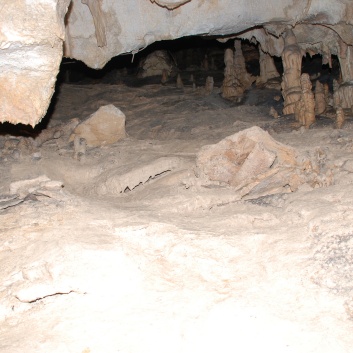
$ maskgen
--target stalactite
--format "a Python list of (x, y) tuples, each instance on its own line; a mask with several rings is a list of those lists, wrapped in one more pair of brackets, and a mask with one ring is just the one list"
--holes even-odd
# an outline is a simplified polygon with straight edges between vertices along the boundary
[(103, 47), (107, 46), (106, 33), (106, 26), (103, 12), (101, 6), (103, 0), (81, 0), (82, 4), (86, 4), (88, 6), (92, 16), (95, 28), (95, 33), (98, 47)]

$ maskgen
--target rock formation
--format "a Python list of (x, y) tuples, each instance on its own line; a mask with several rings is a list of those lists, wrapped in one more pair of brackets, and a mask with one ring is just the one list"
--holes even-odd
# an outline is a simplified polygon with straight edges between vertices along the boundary
[(244, 58), (241, 46), (241, 40), (235, 40), (234, 43), (235, 50), (234, 57), (234, 68), (236, 75), (240, 82), (244, 90), (245, 90), (249, 89), (252, 84), (256, 79), (256, 78), (252, 76), (247, 72), (245, 62), (245, 58)]
[(140, 62), (139, 67), (139, 76), (145, 78), (143, 77), (159, 76), (163, 75), (164, 70), (169, 77), (174, 67), (174, 65), (169, 55), (166, 51), (162, 50), (157, 50), (150, 54)]
[(180, 74), (177, 75), (176, 87), (180, 89), (182, 89), (184, 86), (182, 79)]
[(342, 107), (337, 107), (336, 112), (336, 117), (335, 126), (337, 129), (341, 129), (343, 126), (345, 122), (345, 115), (344, 111)]
[(295, 109), (295, 104), (300, 100), (301, 94), (301, 85), (300, 80), (301, 74), (302, 52), (298, 44), (295, 36), (292, 30), (287, 30), (284, 37), (285, 42), (285, 46), (282, 55), (283, 67), (284, 71), (282, 85), (282, 93), (284, 100), (284, 105), (283, 114), (290, 114), (294, 113)]
[(85, 140), (85, 146), (94, 147), (114, 143), (126, 137), (125, 126), (125, 116), (123, 112), (112, 104), (101, 107), (87, 119), (78, 125), (72, 133), (70, 140), (75, 142), (75, 138), (78, 137)]
[(213, 77), (209, 76), (206, 79), (205, 88), (206, 94), (211, 94), (213, 90), (214, 86), (214, 81)]
[(260, 67), (260, 75), (261, 76), (256, 79), (256, 83), (261, 85), (265, 83), (271, 79), (279, 77), (280, 75), (277, 70), (272, 56), (265, 52), (260, 47), (259, 50), (260, 57), (259, 61)]
[(106, 35), (106, 31), (105, 16), (102, 10), (102, 4), (103, 0), (81, 0), (82, 3), (87, 5), (92, 15), (95, 29), (95, 34), (97, 41), (98, 48), (99, 47), (103, 47), (107, 45)]
[(315, 114), (319, 115), (324, 113), (326, 111), (327, 105), (327, 98), (324, 86), (319, 80), (317, 80), (315, 86)]
[(225, 50), (224, 58), (225, 66), (224, 75), (224, 79), (222, 87), (222, 98), (241, 98), (244, 92), (243, 86), (242, 86), (240, 81), (237, 77), (234, 65), (234, 54), (232, 49), (229, 48)]
[(223, 184), (231, 186), (243, 197), (257, 197), (277, 193), (286, 193), (296, 191), (301, 184), (307, 183), (314, 187), (324, 176), (319, 174), (323, 173), (317, 165), (316, 161), (307, 158), (291, 147), (282, 144), (273, 139), (269, 134), (258, 127), (253, 127), (227, 137), (214, 145), (203, 146), (197, 156), (196, 163), (197, 167), (196, 172), (203, 184)]
[(339, 101), (340, 107), (344, 108), (348, 108), (350, 109), (353, 105), (353, 45), (347, 45), (343, 40), (339, 40), (338, 56), (340, 64), (341, 71), (342, 83), (335, 91), (337, 103)]
[(353, 2), (338, 0), (326, 1), (312, 0), (309, 7), (306, 2), (287, 0), (269, 0), (265, 2), (226, 0), (211, 3), (203, 0), (103, 0), (35, 0), (31, 1), (15, 0), (6, 3), (0, 14), (0, 73), (1, 121), (7, 121), (35, 125), (44, 116), (54, 90), (56, 77), (62, 57), (64, 40), (64, 56), (80, 60), (90, 67), (97, 69), (102, 68), (112, 57), (126, 53), (135, 54), (152, 43), (157, 41), (201, 34), (216, 37), (253, 38), (260, 44), (264, 51), (272, 55), (281, 55), (284, 31), (285, 49), (282, 56), (284, 65), (283, 94), (285, 101), (284, 113), (294, 113), (294, 103), (299, 99), (301, 51), (323, 54), (324, 61), (330, 63), (331, 54), (338, 55), (342, 72), (343, 84), (337, 91), (343, 108), (351, 108), (353, 95), (349, 82), (353, 80), (353, 43), (351, 14), (353, 10)]
[(301, 93), (300, 100), (296, 102), (295, 107), (295, 117), (298, 122), (302, 125), (308, 128), (315, 122), (315, 102), (314, 95), (312, 91), (312, 85), (308, 74), (302, 74), (300, 79), (301, 87)]

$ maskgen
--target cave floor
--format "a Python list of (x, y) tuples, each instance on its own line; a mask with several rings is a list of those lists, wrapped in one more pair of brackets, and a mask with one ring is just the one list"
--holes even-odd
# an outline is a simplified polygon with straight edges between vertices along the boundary
[[(210, 96), (186, 83), (183, 89), (177, 89), (174, 84), (147, 83), (140, 86), (121, 84), (62, 84), (55, 97), (49, 127), (65, 123), (74, 117), (82, 120), (103, 105), (113, 104), (125, 112), (127, 138), (110, 145), (88, 149), (83, 161), (74, 160), (72, 143), (60, 146), (53, 140), (46, 142), (36, 151), (41, 157), (22, 151), (20, 156), (2, 152), (0, 195), (4, 206), (0, 213), (0, 351), (6, 353), (69, 353), (223, 352), (353, 352), (353, 125), (349, 116), (343, 129), (335, 130), (331, 119), (322, 116), (310, 130), (299, 129), (292, 117), (273, 118), (268, 114), (272, 105), (280, 112), (281, 102), (274, 99), (281, 94), (274, 89), (256, 89), (247, 94), (242, 104), (222, 100), (217, 88)], [(322, 161), (335, 177), (332, 185), (250, 200), (239, 200), (231, 187), (207, 187), (194, 183), (195, 156), (202, 146), (215, 143), (228, 136), (256, 125), (269, 132), (273, 138), (302, 152), (323, 154)], [(20, 180), (30, 180), (44, 175), (54, 181), (61, 181), (65, 187), (28, 193), (18, 205), (9, 201), (10, 184)], [(100, 190), (101, 173), (119, 174), (122, 169), (126, 175), (119, 181), (120, 189)]]

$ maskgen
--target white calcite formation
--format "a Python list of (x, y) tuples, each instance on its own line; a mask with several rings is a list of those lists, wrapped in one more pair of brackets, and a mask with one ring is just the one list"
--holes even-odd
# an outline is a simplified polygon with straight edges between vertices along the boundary
[[(14, 0), (7, 2), (0, 12), (0, 76), (1, 121), (7, 121), (34, 125), (40, 121), (46, 111), (53, 93), (60, 62), (63, 54), (62, 46), (65, 39), (64, 56), (81, 60), (90, 67), (97, 69), (102, 68), (112, 57), (125, 53), (134, 54), (156, 41), (179, 38), (185, 36), (195, 35), (245, 38), (249, 37), (260, 44), (263, 51), (271, 55), (281, 56), (283, 49), (283, 35), (291, 29), (302, 53), (323, 54), (323, 62), (330, 63), (331, 53), (339, 56), (344, 86), (341, 98), (343, 107), (351, 107), (353, 99), (349, 83), (353, 78), (351, 57), (353, 42), (352, 30), (353, 20), (353, 5), (350, 1), (332, 0), (314, 0), (310, 1), (274, 0), (263, 1), (247, 0), (223, 0), (215, 1), (193, 0), (90, 0)], [(288, 113), (293, 111), (296, 95), (289, 95), (292, 89), (289, 81), (284, 88), (284, 95), (291, 98)]]

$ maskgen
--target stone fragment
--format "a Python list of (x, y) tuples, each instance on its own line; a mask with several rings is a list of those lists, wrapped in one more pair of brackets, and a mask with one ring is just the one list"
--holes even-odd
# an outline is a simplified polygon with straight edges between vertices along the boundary
[(315, 187), (326, 177), (320, 175), (319, 163), (304, 155), (300, 155), (294, 148), (282, 144), (276, 141), (266, 132), (258, 127), (252, 127), (228, 137), (216, 144), (202, 147), (197, 155), (196, 164), (196, 174), (203, 184), (218, 184), (231, 186), (240, 193), (241, 197), (255, 197), (277, 193), (284, 193), (296, 191), (301, 184), (308, 183), (311, 187)]
[(185, 163), (181, 158), (175, 157), (162, 157), (150, 162), (142, 163), (137, 167), (136, 166), (126, 165), (120, 166), (104, 172), (98, 176), (94, 192), (100, 195), (118, 195), (126, 191), (131, 191), (135, 188), (148, 182), (153, 182), (156, 178), (160, 177), (164, 174), (181, 169)]
[(94, 147), (114, 143), (126, 137), (125, 126), (125, 115), (120, 109), (111, 104), (110, 105), (102, 106), (88, 118), (77, 126), (74, 130), (70, 138), (73, 142), (75, 138), (77, 136), (86, 140), (87, 146)]
[(33, 193), (40, 189), (46, 189), (51, 190), (56, 189), (60, 189), (63, 187), (63, 183), (60, 181), (54, 181), (50, 179), (45, 175), (42, 175), (38, 177), (33, 179), (20, 180), (15, 182), (10, 183), (10, 194), (17, 194), (23, 197), (31, 193)]

